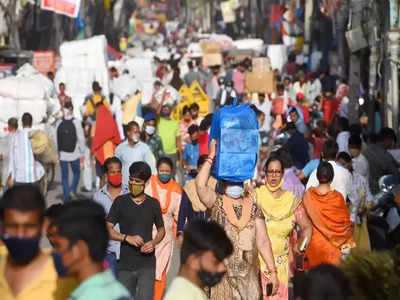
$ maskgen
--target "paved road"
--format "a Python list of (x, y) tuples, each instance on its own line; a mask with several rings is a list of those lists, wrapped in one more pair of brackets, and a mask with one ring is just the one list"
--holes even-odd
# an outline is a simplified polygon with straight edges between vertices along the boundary
[[(54, 185), (50, 189), (46, 198), (47, 206), (50, 206), (57, 203), (62, 203), (63, 199), (62, 186), (61, 184), (60, 169), (57, 165)], [(175, 243), (173, 256), (171, 266), (169, 271), (167, 275), (167, 287), (171, 281), (176, 275), (179, 269), (179, 260), (180, 252), (178, 246), (177, 248), (177, 243)], [(92, 198), (93, 193), (88, 193), (78, 192), (78, 195), (82, 196), (82, 198)], [(47, 240), (43, 240), (43, 246), (50, 246)], [(71, 171), (69, 176), (72, 177)], [(78, 190), (80, 191), (81, 186)]]

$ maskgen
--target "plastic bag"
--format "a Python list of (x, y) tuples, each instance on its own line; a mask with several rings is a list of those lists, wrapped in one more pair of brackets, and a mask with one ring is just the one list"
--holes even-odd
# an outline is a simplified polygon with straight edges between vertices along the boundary
[(248, 102), (237, 107), (235, 98), (234, 105), (226, 106), (220, 109), (214, 114), (210, 134), (210, 140), (217, 139), (217, 153), (211, 173), (215, 178), (225, 180), (232, 182), (242, 182), (253, 177), (257, 162), (258, 150), (258, 140), (259, 136), (258, 129), (258, 121), (255, 112), (250, 108)]

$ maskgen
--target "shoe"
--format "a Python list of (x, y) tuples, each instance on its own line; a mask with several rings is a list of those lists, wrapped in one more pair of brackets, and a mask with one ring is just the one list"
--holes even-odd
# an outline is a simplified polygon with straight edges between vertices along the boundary
[(88, 190), (87, 188), (83, 187), (81, 188), (81, 192), (88, 193), (92, 192), (92, 190)]
[(79, 198), (79, 197), (75, 191), (72, 191), (71, 190), (70, 195), (71, 200), (78, 200)]

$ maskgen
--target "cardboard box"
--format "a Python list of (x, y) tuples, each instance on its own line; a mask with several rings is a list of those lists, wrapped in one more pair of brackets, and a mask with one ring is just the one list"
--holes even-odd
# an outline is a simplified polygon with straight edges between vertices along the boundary
[(271, 68), (269, 58), (265, 57), (258, 57), (252, 59), (252, 71), (258, 73), (271, 71)]
[(223, 63), (223, 58), (221, 53), (209, 53), (207, 54), (203, 54), (203, 65), (208, 67), (217, 66), (221, 66)]
[(202, 41), (200, 42), (200, 46), (201, 48), (203, 53), (206, 54), (217, 53), (221, 53), (221, 46), (219, 42), (206, 41)]
[(246, 74), (245, 81), (245, 92), (258, 93), (270, 93), (275, 92), (276, 86), (275, 78), (274, 73), (270, 71), (271, 72), (249, 72)]

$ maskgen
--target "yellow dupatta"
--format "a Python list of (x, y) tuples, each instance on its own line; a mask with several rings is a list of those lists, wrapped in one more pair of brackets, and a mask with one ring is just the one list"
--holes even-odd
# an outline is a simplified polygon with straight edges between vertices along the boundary
[[(283, 282), (287, 282), (289, 275), (288, 254), (289, 256), (289, 238), (295, 224), (295, 217), (294, 212), (301, 203), (291, 191), (284, 191), (279, 197), (274, 198), (265, 184), (256, 190), (256, 195), (257, 203), (261, 209), (264, 215), (268, 234), (271, 241), (275, 263), (277, 267), (279, 280)], [(262, 257), (259, 254), (260, 269), (264, 274), (268, 274), (268, 269)]]

